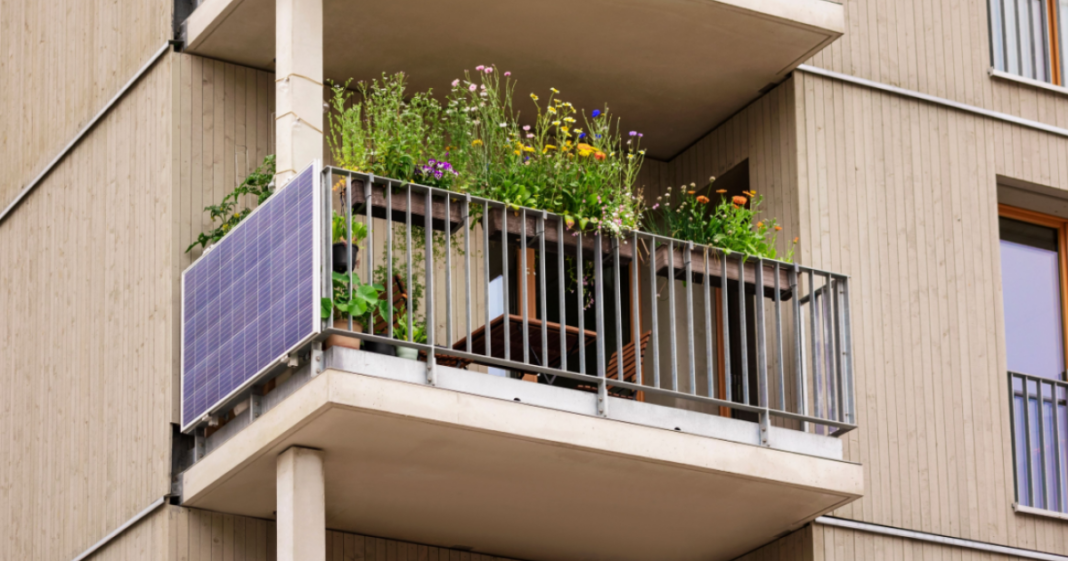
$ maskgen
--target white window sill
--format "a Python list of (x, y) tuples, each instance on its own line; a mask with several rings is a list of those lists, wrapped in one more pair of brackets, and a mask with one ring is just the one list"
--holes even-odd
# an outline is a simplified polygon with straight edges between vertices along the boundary
[(988, 75), (994, 78), (1018, 83), (1045, 90), (1062, 95), (1068, 96), (1068, 88), (1020, 76), (1010, 73), (994, 69), (995, 68), (988, 68)]
[(1013, 503), (1013, 507), (1014, 511), (1020, 514), (1025, 514), (1050, 518), (1068, 521), (1068, 514), (1049, 510), (1021, 505), (1017, 503)]

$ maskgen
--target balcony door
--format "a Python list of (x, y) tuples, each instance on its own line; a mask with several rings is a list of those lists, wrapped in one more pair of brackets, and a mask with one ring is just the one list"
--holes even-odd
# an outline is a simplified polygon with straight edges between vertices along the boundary
[(1068, 512), (1068, 497), (1066, 493), (1066, 472), (1068, 466), (1068, 411), (1065, 404), (1066, 336), (1065, 323), (1068, 288), (1068, 221), (1058, 218), (1002, 205), (999, 210), (1000, 245), (1007, 363), (1009, 372), (1018, 505), (1061, 512)]

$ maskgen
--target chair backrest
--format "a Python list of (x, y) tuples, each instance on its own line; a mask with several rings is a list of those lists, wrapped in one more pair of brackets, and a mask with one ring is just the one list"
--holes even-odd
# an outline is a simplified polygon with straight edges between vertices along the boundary
[[(618, 376), (618, 365), (621, 355), (623, 362), (624, 380), (632, 382), (636, 380), (637, 368), (636, 354), (635, 349), (637, 344), (633, 341), (625, 345), (610, 358), (606, 367), (606, 377), (611, 378)], [(646, 351), (651, 335), (651, 331), (647, 331), (641, 335), (638, 342), (643, 357), (647, 356)]]
[[(394, 327), (401, 324), (399, 323), (404, 320), (408, 304), (408, 296), (404, 282), (400, 274), (393, 275), (393, 309), (400, 313), (395, 313), (394, 318)], [(376, 313), (374, 330), (376, 334), (384, 334), (388, 333), (388, 324), (386, 319)]]

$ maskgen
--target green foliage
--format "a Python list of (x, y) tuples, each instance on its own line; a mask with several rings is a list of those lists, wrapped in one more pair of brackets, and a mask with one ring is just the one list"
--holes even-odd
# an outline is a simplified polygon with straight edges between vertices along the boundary
[(335, 272), (332, 275), (332, 298), (322, 298), (321, 307), (321, 314), (323, 319), (329, 319), (336, 315), (338, 320), (350, 314), (354, 321), (366, 326), (370, 324), (375, 311), (382, 315), (388, 313), (390, 304), (381, 295), (385, 288), (380, 284), (363, 284), (357, 275), (352, 275), (352, 283), (350, 291), (349, 275)]
[[(427, 338), (425, 323), (420, 321), (413, 321), (412, 336), (411, 342), (426, 344)], [(408, 340), (407, 329), (407, 320), (403, 319), (394, 328), (394, 338), (400, 340)], [(395, 317), (401, 316), (404, 312), (400, 310), (395, 310)]]
[[(332, 243), (339, 243), (344, 242), (347, 232), (345, 221), (345, 217), (335, 210), (333, 213), (331, 225), (332, 233)], [(357, 244), (366, 238), (368, 233), (366, 224), (355, 220), (357, 216), (353, 215), (351, 222), (352, 239), (351, 240), (353, 244)]]
[(274, 193), (269, 189), (275, 173), (275, 155), (268, 155), (260, 166), (246, 177), (243, 182), (230, 193), (217, 205), (208, 206), (204, 209), (211, 217), (213, 228), (206, 232), (201, 233), (198, 238), (185, 250), (186, 254), (199, 245), (203, 248), (207, 248), (211, 244), (219, 241), (240, 222), (252, 212), (251, 206), (241, 203), (255, 197), (255, 206), (261, 204)]
[(535, 115), (534, 124), (521, 126), (513, 102), (515, 84), (507, 72), (502, 76), (494, 67), (479, 67), (476, 74), (465, 73), (465, 80), (454, 80), (447, 104), (444, 123), (452, 145), (448, 157), (471, 193), (517, 207), (522, 206), (546, 210), (563, 215), (569, 227), (603, 229), (616, 235), (638, 227), (642, 211), (642, 197), (633, 187), (645, 155), (639, 145), (641, 134), (632, 131), (624, 138), (619, 131), (619, 120), (613, 118), (606, 107), (587, 116), (556, 96), (559, 92), (552, 89), (544, 106), (540, 105), (538, 95), (531, 94)]
[[(763, 197), (750, 190), (729, 200), (722, 191), (718, 191), (720, 203), (714, 204), (709, 196), (697, 192), (695, 183), (674, 190), (670, 186), (648, 212), (647, 228), (661, 235), (723, 249), (728, 253), (737, 252), (756, 257), (792, 262), (794, 247), (792, 243), (785, 256), (779, 256), (776, 247), (777, 235), (781, 228), (775, 219), (758, 220), (759, 208), (764, 201)], [(710, 192), (715, 178), (711, 177), (705, 192)]]
[(330, 103), (332, 111), (328, 113), (329, 143), (335, 163), (344, 168), (402, 180), (413, 180), (419, 165), (444, 152), (440, 104), (431, 95), (431, 91), (419, 92), (405, 100), (405, 74), (398, 73), (368, 82), (357, 82), (357, 96), (348, 87), (352, 81), (332, 86), (333, 96)]

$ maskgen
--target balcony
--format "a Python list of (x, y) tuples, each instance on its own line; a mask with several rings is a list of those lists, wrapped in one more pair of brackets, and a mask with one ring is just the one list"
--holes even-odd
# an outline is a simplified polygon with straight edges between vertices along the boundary
[[(440, 95), (445, 85), (479, 63), (488, 63), (521, 76), (523, 94), (558, 88), (578, 107), (602, 107), (608, 94), (614, 113), (627, 115), (628, 127), (646, 132), (650, 157), (668, 160), (786, 77), (789, 72), (844, 33), (843, 5), (825, 0), (626, 1), (545, 1), (530, 5), (491, 1), (430, 2), (419, 0), (392, 0), (388, 2), (356, 2), (324, 0), (323, 75), (339, 83), (351, 78), (364, 80), (403, 70), (415, 91), (433, 87)], [(275, 68), (275, 0), (204, 0), (183, 26), (186, 52), (263, 69)]]
[[(182, 478), (183, 505), (270, 519), (275, 506), (275, 457), (294, 444), (324, 450), (327, 527), (526, 559), (732, 559), (863, 495), (861, 466), (843, 461), (840, 436), (855, 427), (847, 276), (777, 261), (758, 259), (642, 232), (612, 235), (571, 230), (560, 216), (463, 194), (337, 169), (307, 169), (199, 259), (183, 278), (183, 430), (195, 435)], [(348, 307), (375, 276), (383, 279), (365, 310)], [(318, 306), (322, 295), (334, 295), (327, 322)], [(355, 240), (364, 229), (363, 248), (330, 240)]]

